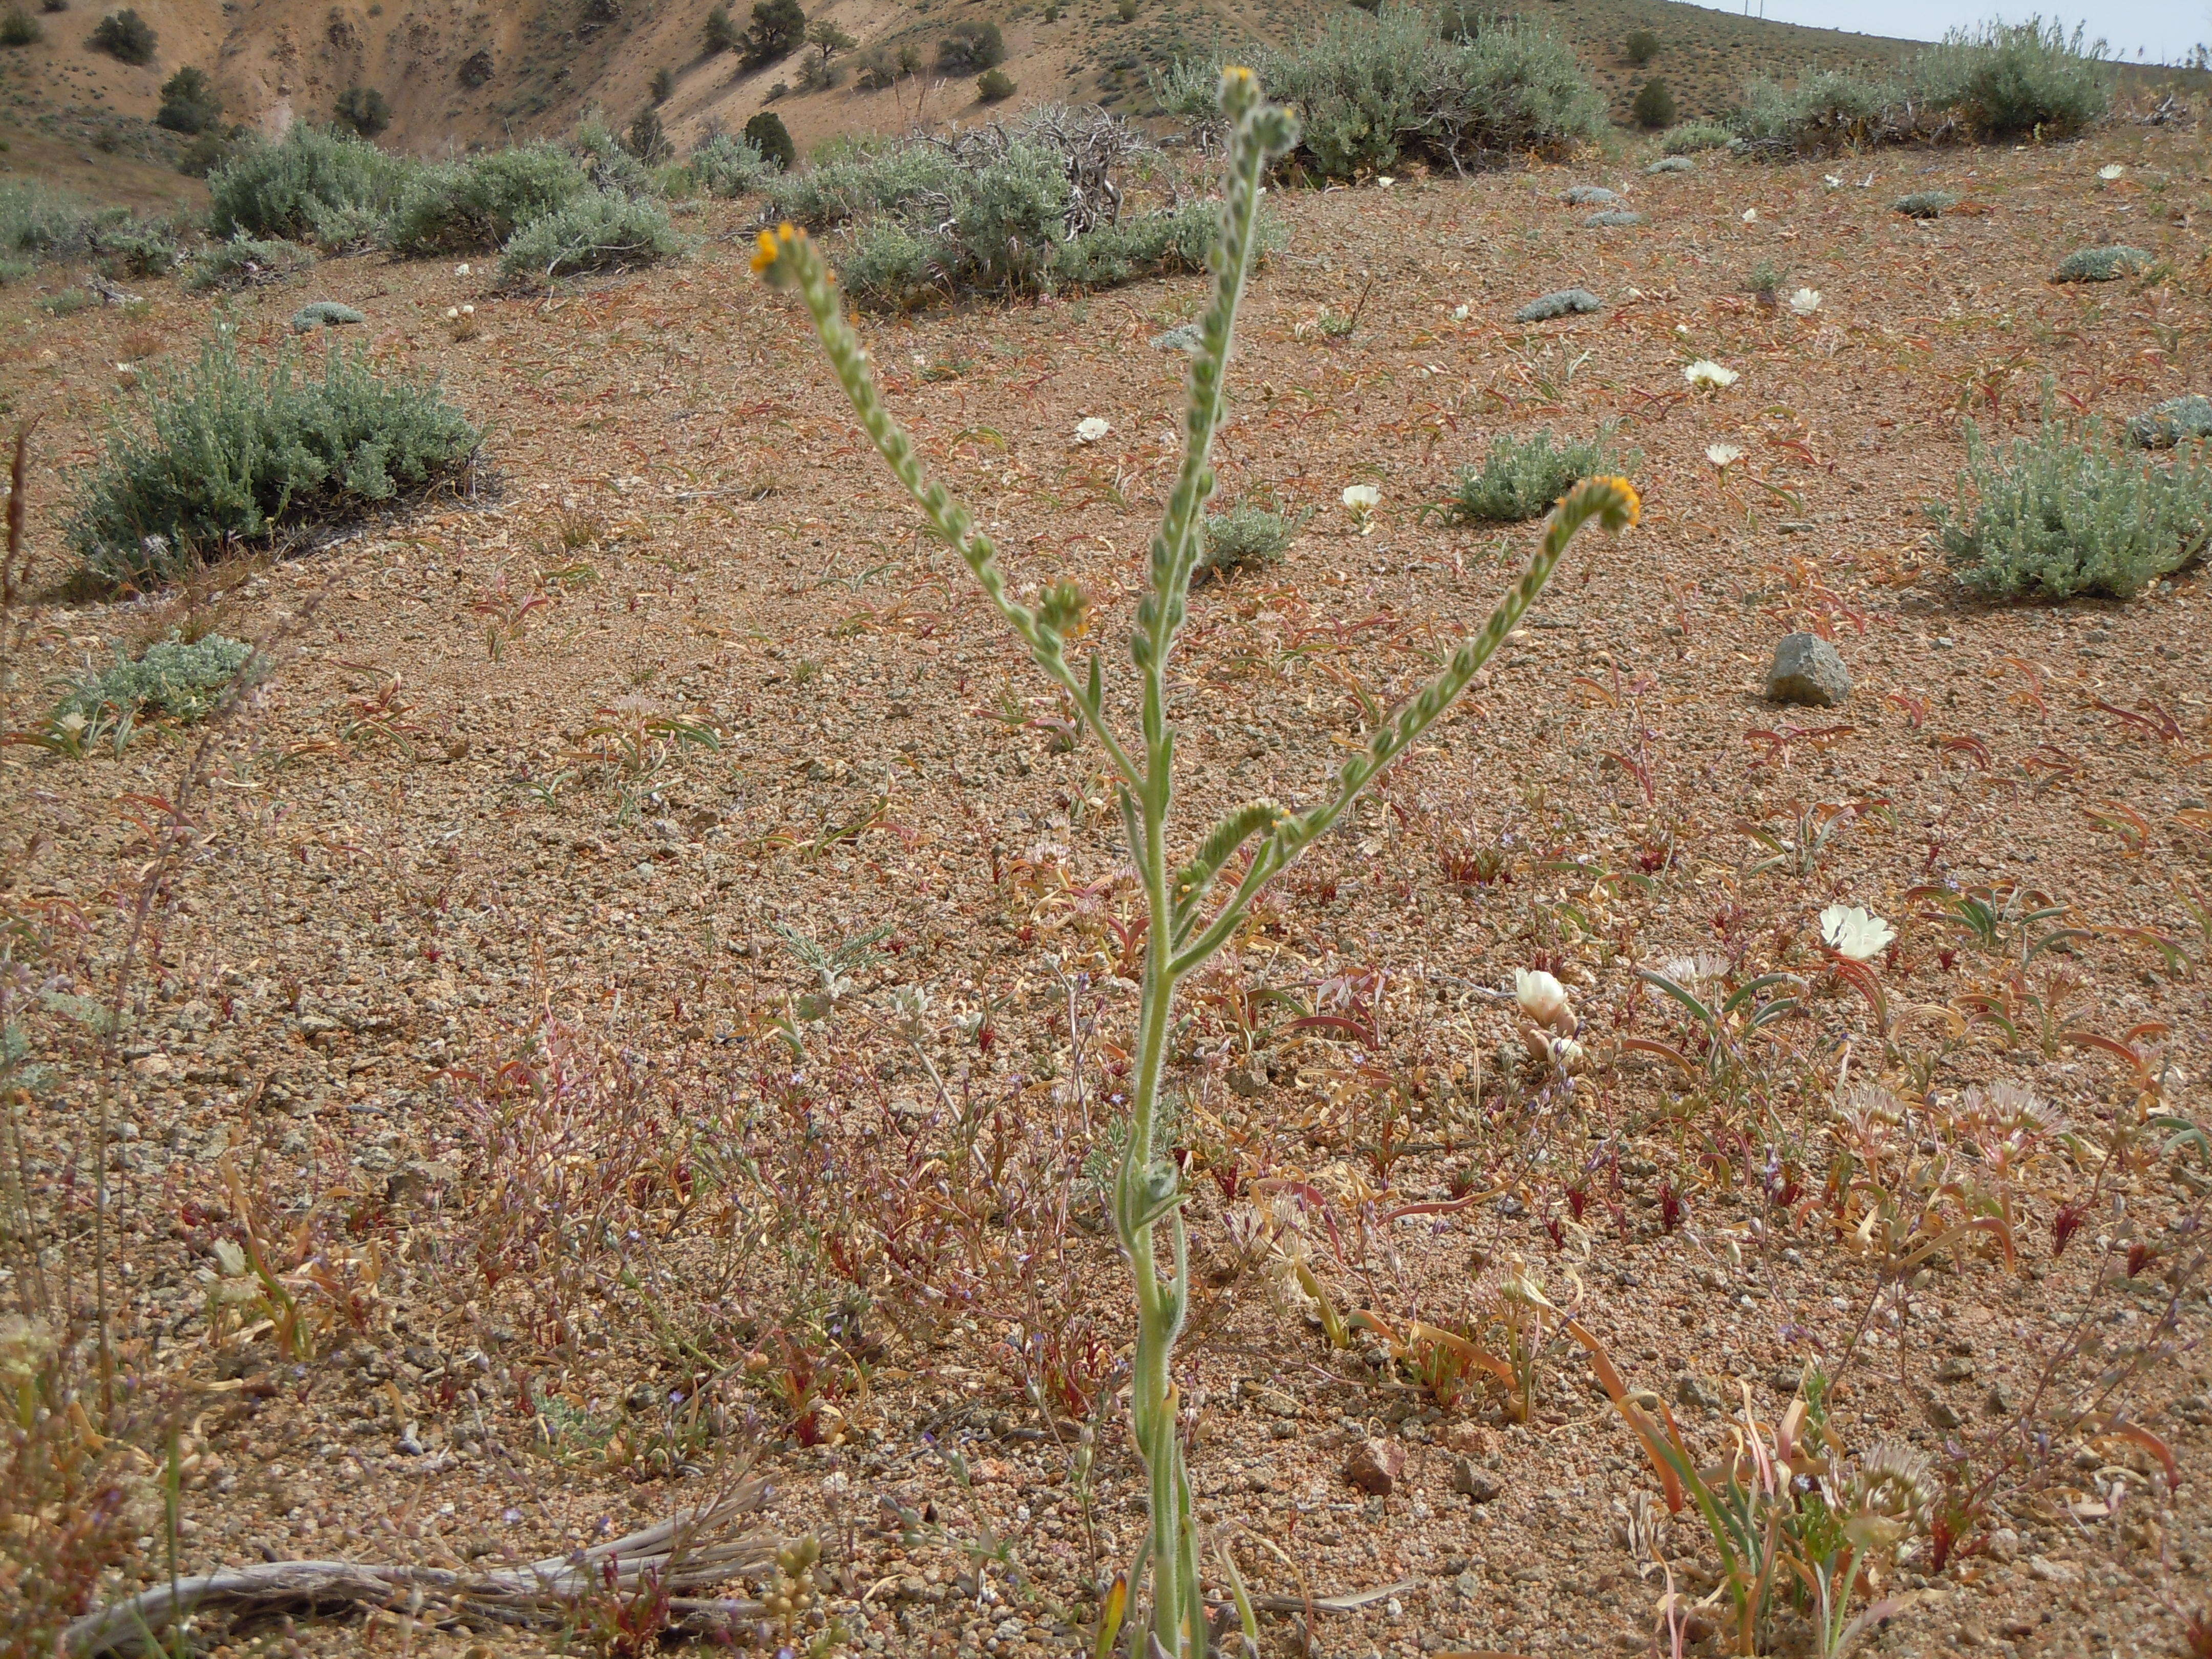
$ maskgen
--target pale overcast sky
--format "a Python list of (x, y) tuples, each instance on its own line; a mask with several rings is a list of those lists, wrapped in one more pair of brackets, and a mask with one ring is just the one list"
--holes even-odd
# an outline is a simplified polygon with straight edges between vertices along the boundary
[[(2102, 0), (2092, 9), (2076, 3), (2041, 7), (2041, 15), (2061, 17), (2069, 29), (2086, 20), (2089, 39), (2106, 38), (2112, 56), (2136, 62), (2139, 47), (2147, 61), (2178, 61), (2198, 41), (2212, 41), (2212, 8), (2203, 0)], [(1770, 20), (1906, 39), (1938, 39), (1950, 27), (1972, 26), (1995, 15), (1989, 6), (1967, 0), (1764, 0), (1764, 15)], [(1741, 0), (1692, 0), (1714, 9), (1741, 13), (1745, 9)], [(2001, 13), (2008, 21), (2027, 15), (2024, 8)], [(1750, 15), (1761, 15), (1761, 0), (1751, 0)]]

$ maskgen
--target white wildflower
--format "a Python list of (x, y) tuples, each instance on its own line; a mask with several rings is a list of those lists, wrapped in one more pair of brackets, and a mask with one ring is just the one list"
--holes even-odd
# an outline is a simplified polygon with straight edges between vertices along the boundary
[(1389, 176), (1379, 176), (1376, 181), (1378, 187), (1388, 188), (1393, 185), (1395, 181), (1394, 177)]
[(1111, 429), (1109, 422), (1102, 417), (1092, 416), (1083, 418), (1075, 428), (1075, 440), (1077, 443), (1086, 445), (1093, 443), (1105, 436)]
[(1758, 211), (1754, 207), (1745, 210), (1741, 216), (1741, 222), (1747, 223), (1757, 222), (1759, 216)]
[(1716, 389), (1723, 389), (1735, 384), (1740, 377), (1737, 372), (1728, 368), (1712, 361), (1701, 359), (1686, 366), (1683, 371), (1685, 379), (1695, 386)]
[(1825, 186), (1829, 189), (1838, 189), (1843, 187), (1844, 181), (1837, 175), (1826, 174), (1822, 177)]
[(1456, 307), (1453, 313), (1455, 320), (1464, 322), (1468, 319), (1470, 313), (1470, 307), (1463, 302)]
[(1836, 904), (1829, 906), (1820, 914), (1820, 925), (1822, 940), (1840, 956), (1863, 963), (1881, 954), (1896, 937), (1894, 930), (1885, 921), (1861, 907)]
[(1559, 981), (1548, 971), (1515, 969), (1515, 998), (1521, 1009), (1537, 1023), (1571, 1035), (1578, 1024), (1569, 1005), (1568, 994)]
[(1352, 516), (1362, 537), (1370, 533), (1373, 528), (1371, 514), (1382, 497), (1379, 488), (1370, 484), (1352, 484), (1343, 489), (1340, 499), (1343, 505)]
[(472, 273), (472, 268), (470, 263), (461, 263), (455, 267), (454, 275), (460, 277), (469, 277)]
[(1708, 446), (1705, 453), (1709, 461), (1716, 467), (1724, 471), (1743, 459), (1746, 452), (1735, 446), (1717, 442)]
[(1790, 296), (1789, 303), (1793, 313), (1801, 316), (1808, 315), (1819, 309), (1823, 297), (1821, 292), (1808, 287), (1801, 287)]
[(2124, 166), (2116, 163), (2112, 163), (2105, 166), (2099, 170), (2098, 177), (2102, 180), (2110, 181), (2115, 180), (2124, 176), (2126, 171)]

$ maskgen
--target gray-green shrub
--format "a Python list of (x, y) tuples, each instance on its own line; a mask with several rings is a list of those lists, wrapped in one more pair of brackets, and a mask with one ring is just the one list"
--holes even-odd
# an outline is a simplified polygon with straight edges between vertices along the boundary
[(195, 360), (149, 368), (131, 417), (112, 428), (104, 456), (80, 483), (67, 535), (88, 574), (108, 581), (141, 581), (214, 556), (235, 543), (258, 543), (299, 526), (349, 516), (454, 474), (475, 454), (482, 434), (431, 381), (379, 376), (362, 356), (333, 343), (325, 349), (321, 375), (302, 374), (289, 347), (259, 367), (240, 360), (234, 337), (220, 330)]
[(2061, 283), (2106, 282), (2142, 273), (2153, 266), (2153, 256), (2146, 252), (2124, 244), (2077, 250), (2060, 261), (2054, 272), (2053, 280)]
[(2124, 599), (2201, 556), (2212, 532), (2212, 468), (2201, 455), (2179, 455), (2169, 463), (2114, 448), (2094, 422), (2077, 433), (2046, 413), (2036, 436), (2016, 438), (2002, 451), (1988, 444), (1975, 424), (1967, 423), (1968, 462), (1959, 476), (1956, 502), (1929, 504), (1947, 557), (1962, 583), (1979, 594), (2006, 599), (2037, 592), (2057, 599), (2091, 592)]
[(0, 253), (39, 256), (64, 256), (85, 250), (100, 232), (126, 216), (118, 211), (96, 208), (75, 196), (33, 180), (0, 179)]
[(123, 224), (96, 232), (91, 244), (103, 270), (113, 276), (143, 278), (164, 275), (174, 269), (183, 258), (182, 247), (167, 226), (133, 219)]
[(421, 167), (354, 136), (301, 123), (295, 125), (279, 143), (250, 142), (210, 175), (210, 224), (213, 235), (326, 240), (332, 245), (354, 240), (364, 218), (373, 223), (389, 212)]
[(391, 216), (386, 240), (393, 252), (407, 258), (489, 251), (501, 247), (520, 227), (562, 208), (590, 189), (582, 165), (566, 149), (538, 142), (424, 167), (412, 179)]
[(1207, 514), (1203, 521), (1203, 546), (1194, 573), (1194, 582), (1234, 571), (1263, 569), (1279, 562), (1310, 514), (1288, 517), (1251, 503), (1238, 502), (1220, 514)]
[(695, 148), (689, 164), (698, 187), (711, 196), (730, 198), (755, 193), (766, 189), (777, 173), (757, 144), (740, 136), (718, 132)]
[(1959, 119), (1978, 138), (2010, 138), (2039, 132), (2045, 137), (2069, 137), (2085, 130), (2109, 110), (2112, 100), (2111, 72), (2102, 60), (2104, 41), (2086, 46), (2080, 27), (2069, 37), (2059, 21), (2032, 18), (2022, 23), (1988, 22), (1974, 31), (1952, 30), (1941, 43), (1915, 56), (1907, 74), (1920, 99)]
[(587, 182), (595, 188), (641, 198), (657, 193), (650, 167), (595, 113), (586, 117), (578, 130), (574, 144)]
[(2183, 442), (2212, 438), (2212, 400), (2201, 394), (2190, 394), (2165, 401), (2130, 419), (2126, 428), (2130, 442), (2146, 448), (2172, 448)]
[(1893, 204), (1894, 210), (1905, 216), (1916, 219), (1931, 219), (1940, 216), (1957, 204), (1958, 198), (1954, 192), (1932, 190), (1911, 192), (1897, 199)]
[(152, 714), (185, 723), (198, 720), (213, 711), (233, 681), (256, 652), (252, 645), (216, 634), (189, 642), (173, 637), (150, 646), (136, 661), (121, 656), (111, 667), (86, 675), (60, 700), (51, 718), (57, 723), (74, 715), (88, 718), (106, 711), (118, 715)]
[(256, 286), (283, 281), (303, 272), (316, 262), (313, 251), (300, 244), (279, 239), (259, 239), (238, 236), (210, 243), (187, 263), (183, 278), (186, 286), (196, 290)]
[[(1597, 137), (1605, 127), (1605, 103), (1566, 46), (1544, 30), (1515, 19), (1495, 20), (1472, 34), (1443, 35), (1426, 7), (1389, 0), (1374, 15), (1354, 9), (1332, 15), (1310, 40), (1290, 49), (1258, 46), (1245, 58), (1273, 94), (1301, 109), (1303, 135), (1294, 159), (1327, 178), (1352, 178), (1422, 159), (1459, 169), (1529, 152), (1556, 155)], [(1218, 66), (1186, 65), (1160, 79), (1156, 88), (1170, 112), (1206, 119)]]
[(1555, 449), (1552, 433), (1541, 430), (1523, 440), (1504, 433), (1492, 439), (1481, 467), (1462, 467), (1453, 494), (1433, 507), (1447, 522), (1520, 522), (1547, 514), (1578, 479), (1632, 472), (1642, 459), (1637, 452), (1615, 453), (1609, 423), (1590, 438), (1566, 441)]
[[(1207, 249), (1218, 229), (1218, 213), (1210, 203), (1191, 201), (1180, 208), (1127, 216), (1059, 244), (1054, 255), (1053, 271), (1060, 283), (1085, 288), (1109, 288), (1146, 277), (1203, 270)], [(1279, 218), (1264, 209), (1255, 228), (1255, 254), (1263, 257), (1281, 246), (1285, 235)]]
[(1729, 126), (1717, 122), (1699, 120), (1685, 123), (1669, 130), (1662, 140), (1662, 154), (1670, 157), (1685, 156), (1732, 145), (1736, 135)]
[(507, 241), (501, 255), (501, 270), (507, 277), (549, 282), (559, 276), (585, 270), (656, 263), (681, 255), (687, 245), (660, 204), (614, 191), (592, 190), (576, 197), (558, 210), (526, 222)]

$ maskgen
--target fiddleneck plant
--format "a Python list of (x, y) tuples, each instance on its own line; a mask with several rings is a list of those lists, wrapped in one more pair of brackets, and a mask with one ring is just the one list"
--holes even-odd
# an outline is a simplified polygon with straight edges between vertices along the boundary
[[(1154, 1137), (1176, 986), (1233, 939), (1259, 891), (1337, 821), (1363, 789), (1449, 708), (1532, 603), (1579, 527), (1594, 519), (1613, 532), (1635, 522), (1640, 504), (1625, 478), (1586, 479), (1561, 500), (1538, 554), (1478, 634), (1462, 643), (1443, 669), (1341, 766), (1317, 803), (1300, 811), (1263, 798), (1231, 811), (1177, 866), (1170, 854), (1176, 732), (1168, 718), (1166, 673), (1204, 544), (1203, 511), (1216, 483), (1208, 453), (1223, 413), (1235, 318), (1254, 257), (1261, 181), (1269, 162), (1297, 142), (1295, 118), (1264, 100), (1251, 71), (1231, 68), (1221, 76), (1220, 105), (1231, 129), (1219, 236), (1211, 256), (1214, 289), (1192, 362), (1183, 458), (1150, 553), (1149, 581), (1127, 642), (1141, 700), (1136, 741), (1127, 739), (1106, 698), (1104, 663), (1094, 650), (1081, 673), (1067, 660), (1067, 641), (1084, 632), (1088, 596), (1072, 580), (1053, 584), (1030, 606), (1012, 595), (994, 545), (924, 467), (883, 402), (826, 264), (804, 233), (787, 224), (761, 234), (753, 267), (775, 286), (797, 291), (860, 422), (937, 537), (957, 550), (1036, 665), (1064, 691), (1108, 758), (1149, 918), (1124, 1151), (1111, 1194), (1116, 1233), (1132, 1267), (1138, 1328), (1133, 1362), (1131, 1425), (1149, 1476), (1150, 1529), (1132, 1567), (1108, 1597), (1098, 1652), (1109, 1653), (1129, 1599), (1150, 1573), (1149, 1655), (1198, 1659), (1207, 1642), (1200, 1543), (1178, 1428), (1180, 1398), (1171, 1364), (1190, 1302), (1188, 1248), (1179, 1167), (1156, 1155)], [(1255, 1643), (1257, 1627), (1224, 1544), (1215, 1555)], [(1218, 883), (1234, 881), (1226, 900), (1213, 902)]]

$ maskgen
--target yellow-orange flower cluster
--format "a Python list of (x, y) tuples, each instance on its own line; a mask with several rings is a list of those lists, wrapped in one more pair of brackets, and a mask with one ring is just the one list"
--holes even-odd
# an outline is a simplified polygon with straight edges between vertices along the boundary
[(805, 240), (805, 232), (786, 221), (772, 231), (764, 228), (759, 233), (756, 253), (750, 262), (750, 268), (756, 275), (767, 271), (787, 250)]

